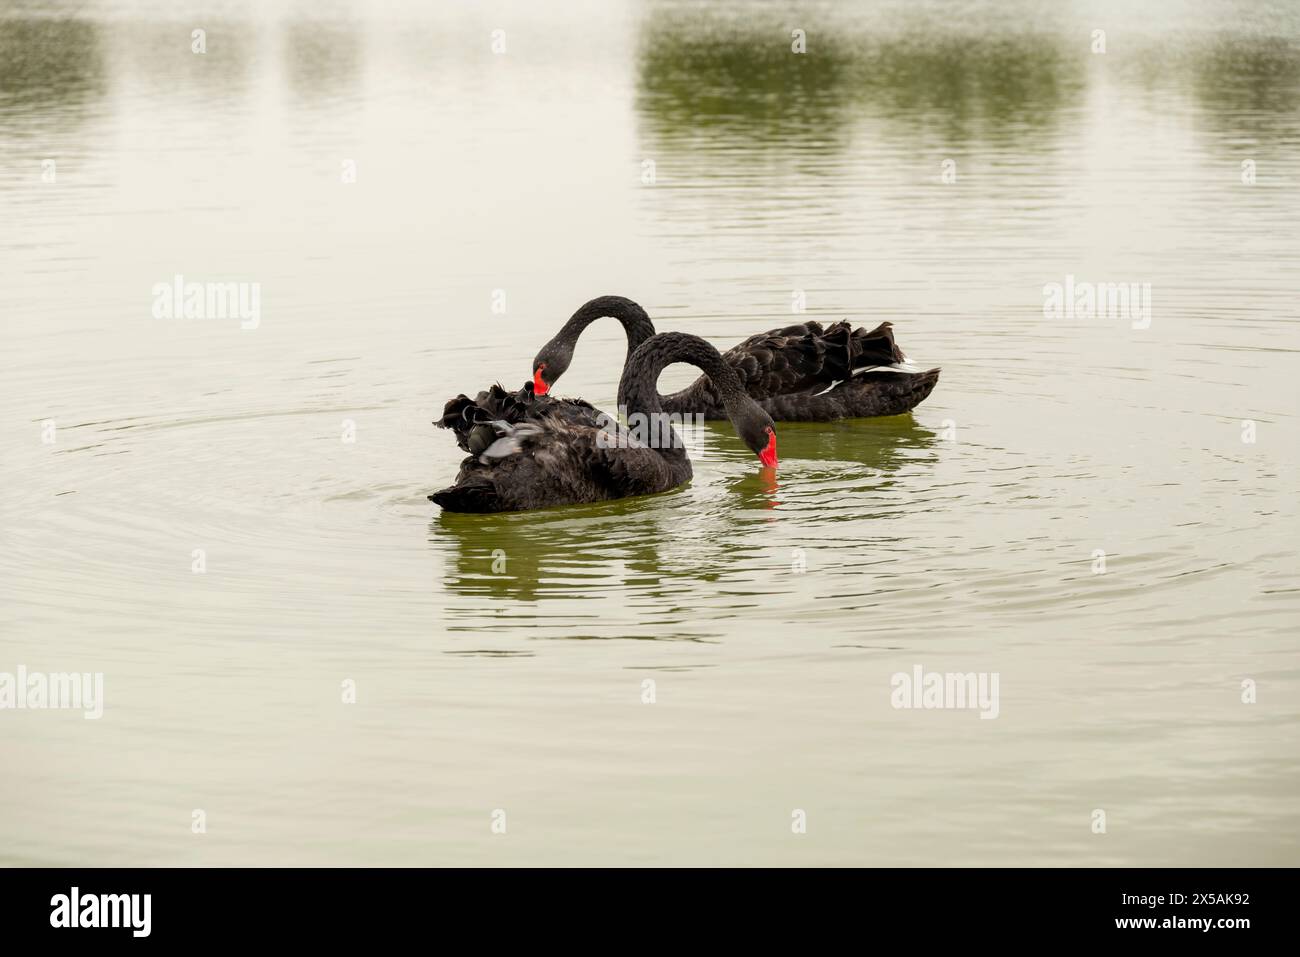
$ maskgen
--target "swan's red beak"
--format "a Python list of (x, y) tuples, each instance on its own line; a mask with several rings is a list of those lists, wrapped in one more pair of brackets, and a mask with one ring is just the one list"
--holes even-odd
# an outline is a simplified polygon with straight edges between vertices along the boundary
[(778, 465), (777, 442), (775, 434), (773, 430), (769, 428), (768, 431), (769, 439), (767, 445), (759, 454), (760, 461), (764, 467), (775, 469)]
[(540, 366), (535, 370), (533, 379), (534, 391), (536, 395), (541, 396), (546, 395), (549, 390), (549, 386), (544, 380), (542, 376), (542, 371), (545, 366)]

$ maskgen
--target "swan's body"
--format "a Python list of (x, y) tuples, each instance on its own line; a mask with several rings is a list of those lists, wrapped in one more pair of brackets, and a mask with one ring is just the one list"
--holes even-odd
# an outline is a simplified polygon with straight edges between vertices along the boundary
[[(869, 330), (840, 321), (825, 328), (815, 320), (751, 336), (722, 355), (724, 362), (736, 373), (745, 391), (776, 421), (826, 421), (843, 418), (894, 415), (909, 411), (929, 395), (938, 381), (940, 369), (920, 370), (912, 366), (895, 343), (890, 322)], [(543, 395), (569, 366), (579, 334), (595, 319), (608, 316), (618, 319), (627, 333), (630, 357), (638, 346), (655, 333), (652, 321), (638, 304), (621, 296), (601, 296), (581, 306), (555, 337), (542, 348), (534, 361), (534, 388)], [(721, 395), (706, 374), (684, 390), (660, 398), (664, 411), (674, 414), (699, 414), (713, 419), (726, 417)]]
[(630, 430), (585, 402), (535, 395), (531, 383), (513, 394), (496, 385), (472, 399), (462, 395), (448, 402), (439, 425), (454, 430), (459, 445), (471, 453), (462, 463), (455, 484), (428, 497), (447, 511), (459, 512), (504, 512), (602, 501), (667, 491), (691, 479), (692, 467), (679, 438), (669, 425), (652, 441), (631, 419), (662, 415), (656, 385), (661, 369), (674, 362), (694, 363), (719, 383), (719, 401), (742, 439), (768, 465), (776, 465), (775, 436), (769, 416), (745, 395), (738, 378), (713, 347), (696, 336), (676, 333), (651, 337), (640, 345), (626, 363), (619, 390), (619, 404), (629, 412)]

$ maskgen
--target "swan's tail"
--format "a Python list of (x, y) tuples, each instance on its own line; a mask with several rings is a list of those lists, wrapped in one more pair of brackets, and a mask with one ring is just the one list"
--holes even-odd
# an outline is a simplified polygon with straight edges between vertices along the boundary
[(848, 390), (843, 398), (854, 416), (879, 416), (898, 415), (911, 411), (931, 394), (939, 381), (940, 369), (934, 368), (929, 370), (896, 374), (869, 373), (855, 377), (850, 385), (843, 387)]
[(438, 491), (428, 496), (429, 500), (440, 506), (444, 511), (463, 513), (488, 513), (501, 511), (501, 504), (495, 488), (490, 483), (470, 480)]
[(829, 326), (821, 336), (826, 349), (825, 369), (836, 380), (843, 380), (871, 372), (917, 373), (922, 370), (910, 363), (895, 341), (891, 323), (885, 321), (870, 331), (863, 327), (853, 329), (846, 320)]
[(477, 481), (471, 479), (443, 489), (439, 489), (429, 496), (429, 501), (449, 512), (475, 512), (480, 515), (484, 512), (498, 512), (502, 510), (497, 492), (491, 482)]

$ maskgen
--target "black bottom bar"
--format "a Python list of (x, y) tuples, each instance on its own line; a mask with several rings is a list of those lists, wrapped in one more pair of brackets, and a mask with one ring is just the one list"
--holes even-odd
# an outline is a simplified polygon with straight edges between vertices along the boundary
[(670, 929), (700, 925), (740, 937), (847, 931), (859, 940), (885, 940), (880, 934), (911, 934), (917, 943), (1105, 940), (1180, 946), (1199, 941), (1225, 946), (1271, 939), (1288, 927), (1293, 870), (1060, 870), (630, 870), (541, 872), (528, 870), (16, 869), (0, 871), (0, 913), (6, 942), (95, 944), (147, 940), (173, 945), (278, 941), (334, 945), (403, 938), (414, 932), (503, 932), (530, 927), (533, 939), (610, 930), (653, 937)]

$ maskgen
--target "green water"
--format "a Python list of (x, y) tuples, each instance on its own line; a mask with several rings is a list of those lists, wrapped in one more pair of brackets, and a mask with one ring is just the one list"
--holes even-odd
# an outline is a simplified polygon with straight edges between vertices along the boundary
[[(435, 4), (135, 3), (11, 3), (0, 11), (0, 315), (3, 319), (0, 670), (103, 672), (105, 714), (0, 709), (0, 864), (1300, 864), (1296, 357), (1300, 342), (1300, 7), (1288, 2), (1033, 2)], [(579, 303), (608, 292), (641, 301), (661, 328), (702, 333), (720, 346), (805, 317), (892, 323), (909, 357), (944, 371), (936, 392), (909, 417), (780, 428), (781, 468), (773, 485), (724, 422), (686, 430), (696, 478), (668, 495), (496, 518), (442, 515), (424, 496), (453, 479), (461, 453), (431, 422), (451, 395), (529, 378), (531, 357)], [(173, 278), (260, 283), (261, 321), (154, 319), (152, 287)], [(891, 677), (924, 670), (999, 675), (999, 713), (893, 708)], [(1150, 319), (1044, 316), (1044, 285), (1076, 281), (1150, 284)], [(612, 410), (626, 340), (613, 320), (590, 327), (559, 390)], [(695, 370), (671, 368), (660, 388), (684, 386)]]

